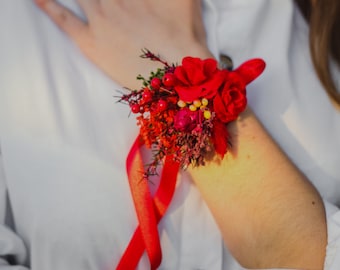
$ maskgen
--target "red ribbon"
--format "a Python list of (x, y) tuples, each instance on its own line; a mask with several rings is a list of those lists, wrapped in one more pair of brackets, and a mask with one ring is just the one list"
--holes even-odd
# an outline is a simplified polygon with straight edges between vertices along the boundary
[(152, 270), (157, 269), (161, 262), (162, 256), (158, 232), (157, 225), (165, 213), (170, 203), (174, 193), (176, 184), (177, 176), (179, 169), (179, 163), (174, 161), (172, 156), (167, 156), (165, 159), (159, 186), (153, 199), (148, 187), (148, 181), (144, 176), (144, 166), (139, 148), (143, 145), (141, 138), (138, 136), (131, 148), (126, 161), (126, 167), (131, 191), (139, 223), (137, 228), (116, 269), (117, 270), (132, 270), (136, 268), (141, 257), (146, 249), (150, 264)]

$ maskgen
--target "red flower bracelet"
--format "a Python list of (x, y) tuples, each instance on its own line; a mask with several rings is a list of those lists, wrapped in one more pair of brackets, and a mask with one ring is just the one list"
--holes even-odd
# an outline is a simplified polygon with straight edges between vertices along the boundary
[[(130, 151), (127, 161), (127, 170), (138, 219), (140, 224), (116, 269), (135, 269), (145, 248), (149, 257), (151, 269), (156, 269), (161, 262), (161, 252), (157, 228), (157, 224), (164, 214), (170, 202), (174, 191), (179, 168), (185, 168), (190, 165), (197, 166), (205, 165), (207, 155), (216, 152), (222, 159), (227, 152), (230, 142), (227, 127), (228, 123), (237, 119), (240, 113), (244, 111), (247, 105), (246, 86), (261, 74), (265, 67), (265, 62), (261, 59), (248, 60), (236, 69), (232, 71), (218, 68), (218, 62), (214, 59), (204, 59), (189, 57), (183, 58), (181, 65), (170, 65), (146, 49), (141, 57), (162, 63), (164, 67), (150, 73), (150, 78), (136, 77), (143, 82), (143, 86), (138, 90), (132, 90), (127, 94), (122, 95), (119, 101), (126, 103), (130, 106), (132, 113), (137, 115), (137, 123), (140, 128), (140, 133)], [(163, 171), (159, 187), (154, 197), (148, 192), (147, 181), (140, 180), (157, 173), (157, 166), (163, 164)], [(154, 152), (152, 162), (147, 165), (145, 171), (141, 159), (139, 149), (143, 144)]]
[(233, 71), (218, 69), (218, 62), (214, 59), (201, 60), (200, 58), (186, 57), (182, 60), (182, 65), (170, 65), (149, 51), (144, 51), (142, 57), (163, 63), (165, 67), (152, 73), (147, 80), (139, 75), (138, 79), (142, 80), (144, 85), (141, 89), (133, 91), (121, 97), (120, 101), (124, 101), (128, 103), (133, 113), (137, 115), (137, 122), (140, 127), (140, 133), (145, 145), (154, 151), (154, 159), (147, 172), (153, 174), (156, 167), (166, 155), (174, 155), (175, 160), (184, 168), (190, 164), (197, 165), (204, 165), (206, 155), (213, 150), (223, 158), (228, 148), (228, 133), (226, 124), (237, 119), (238, 116), (247, 106), (246, 85), (252, 81), (261, 74), (265, 66), (264, 60), (258, 59), (249, 60)]

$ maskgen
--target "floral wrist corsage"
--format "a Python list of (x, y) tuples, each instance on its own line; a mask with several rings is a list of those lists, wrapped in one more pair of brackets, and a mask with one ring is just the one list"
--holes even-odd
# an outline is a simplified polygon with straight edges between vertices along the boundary
[(143, 82), (143, 87), (122, 96), (120, 101), (129, 103), (132, 113), (137, 114), (137, 123), (140, 128), (140, 135), (145, 145), (153, 150), (153, 159), (147, 170), (147, 174), (153, 174), (156, 168), (167, 155), (171, 155), (184, 168), (191, 164), (195, 166), (204, 165), (207, 155), (214, 151), (223, 158), (230, 144), (229, 136), (226, 124), (237, 119), (238, 115), (247, 107), (246, 85), (260, 75), (264, 69), (265, 65), (264, 61), (260, 59), (249, 60), (233, 71), (219, 69), (216, 59), (204, 59), (189, 57), (183, 58), (181, 65), (170, 65), (146, 49), (141, 57), (160, 62), (165, 66), (151, 73), (149, 78), (136, 77)]
[[(145, 250), (149, 258), (150, 264), (150, 269), (157, 269), (161, 262), (162, 254), (157, 225), (165, 213), (170, 203), (175, 190), (178, 171), (182, 168), (186, 168), (189, 164), (196, 166), (204, 165), (209, 154), (216, 152), (222, 159), (228, 150), (230, 143), (227, 124), (237, 119), (239, 115), (247, 107), (246, 86), (261, 74), (265, 66), (264, 60), (258, 59), (249, 60), (233, 71), (218, 68), (217, 60), (211, 59), (204, 59), (189, 57), (185, 57), (180, 65), (169, 64), (146, 49), (141, 57), (162, 63), (163, 67), (151, 73), (149, 78), (136, 77), (143, 82), (143, 86), (138, 90), (132, 90), (128, 93), (121, 96), (119, 100), (129, 105), (133, 114), (137, 115), (137, 123), (140, 128), (139, 134), (128, 155), (126, 162), (127, 174), (139, 224), (116, 269), (121, 270), (136, 268)], [(148, 182), (143, 180), (156, 173), (157, 165), (163, 164), (158, 190), (152, 196), (148, 187)], [(141, 155), (139, 150), (142, 145), (152, 149), (154, 154), (151, 162), (145, 170)]]

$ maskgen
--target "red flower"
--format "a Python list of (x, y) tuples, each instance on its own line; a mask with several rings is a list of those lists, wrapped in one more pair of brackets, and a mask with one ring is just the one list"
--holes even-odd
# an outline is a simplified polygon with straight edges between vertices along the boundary
[(176, 85), (173, 87), (178, 94), (180, 99), (186, 102), (191, 102), (202, 97), (208, 98), (209, 99), (215, 96), (219, 88), (222, 84), (224, 79), (223, 74), (217, 67), (217, 62), (213, 59), (208, 59), (202, 60), (199, 58), (185, 57), (182, 62), (181, 66), (176, 67), (174, 74), (176, 78)]
[(245, 88), (246, 84), (244, 80), (238, 73), (234, 72), (230, 72), (224, 71), (227, 75), (226, 81), (221, 91), (219, 91), (216, 95), (213, 100), (213, 107), (217, 117), (221, 122), (227, 123), (236, 119), (241, 112), (246, 108), (247, 103), (246, 92)]
[(180, 131), (189, 132), (193, 130), (198, 124), (199, 120), (199, 115), (200, 111), (191, 111), (186, 107), (176, 113), (174, 120), (174, 126), (176, 130)]
[(214, 98), (213, 103), (214, 110), (218, 119), (223, 122), (226, 123), (237, 119), (238, 115), (245, 109), (247, 104), (246, 91), (245, 87), (262, 73), (265, 67), (265, 62), (261, 59), (252, 59), (247, 61), (240, 66), (232, 72), (224, 71), (222, 72), (225, 74), (226, 80), (222, 88)]

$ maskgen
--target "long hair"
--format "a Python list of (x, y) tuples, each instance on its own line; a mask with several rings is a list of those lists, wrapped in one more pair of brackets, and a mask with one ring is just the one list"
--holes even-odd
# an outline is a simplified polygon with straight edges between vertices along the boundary
[(310, 32), (309, 36), (311, 56), (316, 72), (320, 81), (328, 94), (333, 101), (340, 106), (340, 89), (338, 89), (336, 85), (330, 69), (331, 61), (334, 61), (336, 65), (340, 68), (340, 0), (316, 0), (312, 5), (312, 0), (295, 0), (308, 23), (310, 27)]

